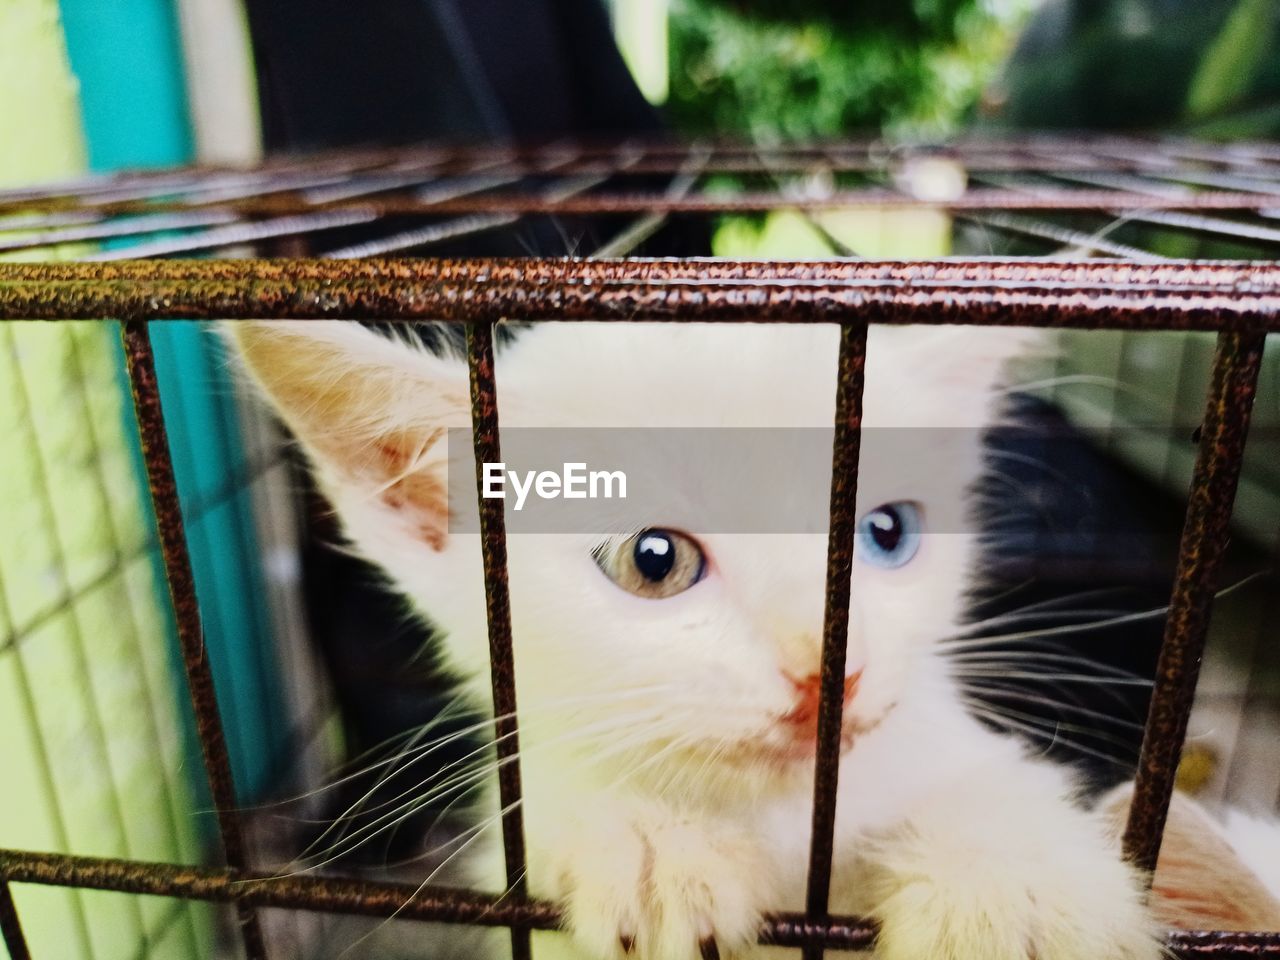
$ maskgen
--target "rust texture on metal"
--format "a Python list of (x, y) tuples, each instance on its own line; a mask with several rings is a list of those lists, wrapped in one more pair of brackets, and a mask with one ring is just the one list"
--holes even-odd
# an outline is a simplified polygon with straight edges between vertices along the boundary
[[(833, 851), (839, 760), (841, 755), (843, 711), (846, 687), (845, 667), (856, 520), (856, 504), (868, 327), (865, 323), (842, 326), (836, 387), (836, 401), (830, 494), (824, 617), (811, 841), (806, 896), (806, 913), (812, 920), (825, 919), (828, 913)], [(821, 946), (805, 949), (805, 960), (822, 960)]]
[(0, 864), (0, 935), (7, 950), (10, 960), (31, 960), (31, 955), (23, 931), (7, 877)]
[(239, 904), (248, 909), (278, 907), (372, 916), (491, 926), (519, 925), (541, 929), (554, 928), (559, 922), (559, 911), (553, 904), (449, 889), (425, 888), (415, 884), (366, 881), (326, 876), (253, 874), (212, 867), (108, 859), (46, 853), (0, 850), (0, 869), (6, 869), (13, 882), (67, 886)]
[[(519, 925), (530, 929), (555, 930), (562, 921), (557, 905), (541, 900), (520, 900), (462, 890), (324, 876), (241, 874), (219, 868), (108, 859), (52, 853), (0, 850), (0, 870), (17, 883), (63, 886), (244, 905), (256, 908), (277, 908), (488, 927)], [(762, 944), (862, 951), (874, 945), (876, 925), (857, 918), (836, 916), (816, 921), (801, 914), (777, 913), (765, 917), (758, 937)], [(1280, 957), (1280, 932), (1173, 931), (1167, 937), (1166, 948), (1171, 956), (1187, 958), (1244, 957)]]
[(1195, 693), (1201, 658), (1207, 637), (1220, 564), (1230, 536), (1229, 526), (1261, 365), (1265, 337), (1261, 334), (1220, 334), (1218, 341), (1182, 534), (1175, 577), (1137, 771), (1134, 796), (1124, 835), (1125, 855), (1149, 874), (1155, 869), (1178, 764)]
[[(526, 897), (526, 865), (515, 681), (508, 580), (504, 501), (484, 496), (484, 464), (501, 462), (494, 347), (494, 325), (485, 323), (467, 325), (466, 333), (472, 424), (489, 638), (491, 683), (493, 696), (495, 751), (497, 756), (507, 894), (518, 901)], [(512, 927), (512, 945), (514, 960), (525, 960), (530, 954), (529, 928)]]
[(1065, 173), (1090, 171), (1165, 174), (1191, 164), (1239, 173), (1275, 177), (1274, 151), (1251, 155), (1243, 153), (1200, 156), (1179, 153), (1174, 145), (1132, 140), (1105, 151), (1086, 141), (1056, 142), (1039, 147), (1029, 142), (960, 142), (921, 148), (888, 148), (882, 144), (852, 142), (809, 147), (698, 143), (671, 146), (658, 144), (526, 148), (522, 149), (389, 150), (363, 155), (352, 153), (269, 160), (253, 170), (220, 169), (208, 166), (119, 173), (36, 187), (0, 191), (0, 203), (64, 200), (114, 195), (149, 187), (157, 196), (196, 186), (258, 183), (270, 187), (303, 176), (385, 177), (392, 181), (410, 172), (442, 178), (487, 173), (534, 177), (549, 172), (576, 174), (614, 174), (620, 171), (640, 175), (676, 173), (692, 154), (707, 153), (707, 172), (746, 173), (877, 172), (916, 160), (946, 160), (984, 171)]
[(1199, 958), (1206, 960), (1213, 958), (1280, 958), (1280, 933), (1273, 932), (1197, 931), (1175, 931), (1169, 935), (1165, 950), (1172, 956), (1186, 959)]
[[(287, 195), (259, 195), (237, 200), (197, 197), (183, 201), (140, 199), (101, 200), (92, 209), (109, 217), (196, 211), (230, 213), (245, 219), (292, 216), (321, 212), (372, 219), (402, 216), (495, 214), (600, 215), (645, 213), (704, 214), (758, 213), (779, 210), (894, 210), (935, 209), (959, 213), (1018, 210), (1116, 213), (1130, 211), (1175, 210), (1257, 211), (1275, 205), (1275, 194), (1260, 192), (1211, 191), (1161, 194), (1108, 189), (1058, 187), (1033, 190), (994, 188), (972, 189), (951, 198), (918, 197), (886, 189), (841, 190), (812, 196), (783, 196), (776, 192), (698, 193), (678, 197), (659, 193), (617, 192), (554, 198), (540, 193), (512, 192), (436, 199), (397, 195), (378, 200), (311, 201)], [(0, 205), (0, 214), (22, 212), (56, 212), (67, 207), (53, 201), (28, 200)]]
[(873, 946), (878, 932), (875, 924), (855, 918), (825, 916), (818, 918), (813, 918), (803, 915), (776, 914), (766, 918), (760, 937), (760, 942), (777, 946), (801, 947), (805, 955), (820, 954), (825, 949), (848, 950), (867, 950)]
[(929, 261), (917, 262), (826, 261), (782, 264), (696, 260), (603, 261), (556, 259), (405, 260), (381, 261), (143, 261), (106, 264), (0, 264), (0, 318), (60, 319), (69, 318), (329, 318), (495, 322), (511, 315), (528, 320), (859, 322), (870, 313), (884, 323), (947, 323), (1097, 328), (1263, 331), (1280, 329), (1280, 263), (1252, 262)]
[(707, 151), (726, 162), (873, 163), (880, 167), (894, 161), (919, 157), (1005, 165), (1024, 171), (1047, 163), (1053, 169), (1130, 168), (1144, 170), (1165, 170), (1178, 161), (1274, 172), (1280, 151), (1274, 142), (1238, 142), (1225, 145), (1157, 135), (1056, 135), (1051, 136), (961, 137), (942, 143), (894, 144), (877, 137), (854, 137), (835, 141), (777, 144), (759, 144), (723, 138), (701, 138), (693, 142), (643, 139), (504, 143), (432, 143), (388, 148), (342, 149), (272, 155), (251, 169), (208, 164), (169, 167), (162, 170), (128, 170), (79, 178), (74, 181), (0, 190), (0, 199), (88, 193), (142, 183), (176, 185), (195, 180), (257, 178), (326, 172), (354, 172), (419, 168), (457, 172), (528, 165), (531, 169), (544, 169), (550, 160), (563, 163), (645, 161), (664, 164), (662, 170), (673, 170), (690, 152)]
[[(133, 321), (122, 324), (122, 334), (135, 411), (187, 683), (226, 863), (234, 871), (244, 871), (248, 866), (242, 831), (237, 815), (235, 789), (210, 665), (206, 655), (202, 623), (160, 396), (152, 346), (147, 322)], [(241, 937), (248, 960), (265, 960), (266, 953), (259, 921), (252, 907), (241, 906), (238, 915)]]

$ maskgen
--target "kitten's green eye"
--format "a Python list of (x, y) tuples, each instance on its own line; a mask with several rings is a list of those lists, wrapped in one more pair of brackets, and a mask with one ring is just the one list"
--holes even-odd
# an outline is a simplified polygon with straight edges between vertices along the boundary
[(706, 564), (705, 555), (696, 541), (681, 532), (652, 528), (631, 537), (611, 551), (598, 551), (596, 558), (603, 571), (622, 589), (644, 598), (663, 599), (686, 591), (704, 577)]

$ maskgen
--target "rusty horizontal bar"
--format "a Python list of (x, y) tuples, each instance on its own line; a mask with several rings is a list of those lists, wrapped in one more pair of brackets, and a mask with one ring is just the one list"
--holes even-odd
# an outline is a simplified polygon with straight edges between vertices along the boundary
[[(205, 769), (216, 816), (221, 847), (228, 867), (237, 872), (245, 870), (248, 863), (237, 807), (233, 777), (211, 669), (205, 648), (203, 628), (164, 417), (149, 330), (145, 321), (132, 321), (122, 324), (122, 336), (134, 406), (176, 628)], [(258, 916), (250, 904), (237, 904), (238, 925), (247, 960), (266, 960), (266, 949)]]
[(364, 154), (353, 152), (334, 155), (315, 164), (285, 158), (268, 160), (255, 167), (181, 166), (123, 171), (62, 182), (0, 191), (0, 210), (16, 213), (32, 202), (48, 203), (59, 210), (80, 204), (88, 211), (100, 213), (111, 208), (113, 202), (135, 201), (181, 194), (188, 191), (230, 190), (236, 197), (283, 190), (303, 190), (317, 177), (339, 178), (374, 172), (386, 164), (387, 158), (379, 153)]
[[(470, 387), (470, 398), (489, 643), (491, 687), (493, 697), (495, 750), (498, 761), (498, 776), (507, 894), (521, 900), (527, 896), (526, 861), (517, 716), (516, 687), (512, 641), (504, 509), (501, 501), (484, 496), (484, 463), (501, 462), (497, 392), (494, 365), (494, 327), (489, 322), (467, 325), (466, 340)], [(529, 960), (531, 947), (528, 927), (512, 926), (512, 960)]]
[(878, 159), (907, 156), (941, 156), (966, 158), (976, 156), (1009, 157), (1030, 160), (1046, 157), (1109, 163), (1136, 161), (1152, 165), (1177, 158), (1198, 163), (1236, 164), (1280, 160), (1280, 149), (1272, 142), (1239, 142), (1226, 145), (1156, 136), (1108, 136), (1051, 134), (1040, 136), (958, 138), (943, 142), (891, 142), (880, 136), (774, 144), (756, 144), (733, 139), (703, 138), (691, 142), (667, 140), (586, 141), (512, 144), (458, 144), (447, 146), (402, 148), (399, 157), (429, 156), (442, 164), (498, 158), (529, 160), (549, 155), (570, 153), (584, 159), (606, 159), (622, 152), (636, 153), (647, 159), (677, 159), (696, 149), (724, 158), (766, 157), (772, 160), (856, 156)]
[(199, 228), (236, 222), (236, 215), (230, 211), (210, 210), (116, 219), (99, 219), (89, 222), (45, 229), (31, 232), (15, 227), (14, 232), (8, 235), (0, 234), (0, 253), (94, 240), (138, 236), (174, 230)]
[[(868, 326), (863, 323), (842, 326), (838, 363), (830, 493), (824, 619), (820, 674), (820, 691), (809, 863), (806, 894), (806, 913), (809, 918), (827, 918), (833, 857), (836, 804), (846, 682), (845, 672), (852, 571), (856, 526), (856, 508)], [(823, 960), (821, 945), (805, 948), (804, 960)]]
[(487, 926), (523, 925), (535, 929), (552, 929), (559, 923), (559, 913), (553, 904), (405, 883), (382, 882), (293, 874), (285, 876), (234, 871), (230, 869), (76, 856), (52, 853), (0, 850), (0, 868), (12, 882), (75, 887), (237, 904), (252, 908), (285, 908)]
[[(252, 874), (237, 874), (227, 869), (0, 849), (0, 875), (7, 875), (11, 882), (83, 888), (224, 903), (241, 903), (258, 908), (277, 908), (492, 927), (522, 925), (534, 929), (556, 929), (561, 920), (557, 905), (542, 900), (522, 900), (455, 889), (324, 876)], [(812, 922), (801, 914), (777, 913), (766, 916), (759, 935), (762, 943), (796, 947), (819, 944), (828, 949), (867, 949), (875, 941), (875, 925), (853, 917), (832, 917), (824, 922)], [(1280, 957), (1280, 932), (1173, 931), (1167, 936), (1167, 947), (1172, 955), (1185, 958)]]
[(66, 261), (0, 263), (0, 283), (26, 282), (171, 281), (237, 281), (302, 279), (338, 282), (351, 280), (434, 281), (475, 279), (493, 282), (526, 281), (533, 285), (556, 281), (596, 283), (677, 281), (780, 280), (846, 282), (900, 280), (966, 283), (985, 280), (1016, 282), (1058, 282), (1068, 286), (1129, 285), (1212, 288), (1227, 291), (1241, 285), (1262, 286), (1276, 283), (1277, 267), (1273, 260), (1163, 260), (1157, 263), (1016, 257), (952, 258), (933, 260), (742, 260), (705, 257), (604, 259), (568, 258), (476, 258), (461, 259), (413, 258), (363, 259), (337, 264), (322, 258), (301, 259), (163, 260), (128, 259), (91, 265)]
[(1042, 260), (739, 262), (706, 260), (406, 259), (377, 261), (272, 260), (244, 261), (128, 261), (109, 264), (0, 264), (0, 319), (329, 318), (490, 322), (514, 316), (530, 320), (857, 322), (874, 313), (876, 322), (1051, 326), (1091, 328), (1259, 331), (1280, 329), (1280, 263), (1171, 261), (1147, 263)]
[[(1208, 191), (1178, 195), (1159, 195), (1118, 190), (1063, 188), (1032, 193), (995, 187), (973, 189), (953, 198), (917, 197), (878, 187), (859, 190), (841, 190), (814, 196), (787, 196), (778, 192), (700, 193), (679, 197), (656, 193), (609, 192), (555, 199), (539, 193), (495, 193), (439, 199), (392, 196), (376, 200), (311, 202), (292, 195), (252, 196), (236, 200), (194, 197), (183, 200), (94, 200), (93, 209), (110, 215), (135, 215), (197, 210), (230, 211), (247, 218), (288, 216), (322, 211), (372, 217), (485, 213), (591, 215), (635, 213), (681, 213), (718, 214), (766, 212), (775, 210), (886, 209), (940, 209), (959, 213), (998, 210), (1080, 211), (1225, 210), (1253, 211), (1275, 207), (1278, 202), (1273, 194), (1230, 191)], [(28, 199), (0, 204), (0, 214), (74, 210), (76, 201)]]
[[(1192, 166), (1171, 167), (1163, 163), (1150, 163), (1141, 158), (1100, 160), (1084, 157), (1074, 161), (1050, 154), (1040, 155), (903, 151), (878, 157), (865, 154), (815, 153), (769, 155), (733, 154), (708, 159), (705, 172), (744, 175), (766, 174), (804, 174), (819, 170), (835, 173), (877, 173), (915, 159), (937, 159), (950, 161), (974, 171), (1059, 173), (1092, 171), (1146, 174), (1168, 173), (1183, 169), (1193, 172)], [(557, 174), (671, 175), (678, 172), (685, 158), (681, 153), (635, 160), (622, 168), (614, 158), (579, 158), (567, 161), (555, 169)], [(510, 163), (492, 163), (484, 167), (520, 176), (534, 176), (547, 173), (541, 164), (518, 160)], [(438, 162), (429, 169), (436, 175), (463, 175), (475, 171), (474, 161), (466, 158)], [(1215, 185), (1231, 190), (1250, 190), (1249, 186), (1224, 183)]]
[(1149, 874), (1155, 869), (1207, 635), (1220, 564), (1229, 540), (1229, 526), (1260, 372), (1265, 336), (1260, 333), (1219, 335), (1179, 552), (1177, 567), (1139, 760), (1132, 803), (1124, 836), (1125, 855)]
[(1172, 956), (1182, 958), (1230, 958), (1234, 960), (1246, 960), (1250, 958), (1280, 958), (1280, 933), (1266, 932), (1262, 933), (1227, 931), (1176, 931), (1168, 937), (1166, 949)]

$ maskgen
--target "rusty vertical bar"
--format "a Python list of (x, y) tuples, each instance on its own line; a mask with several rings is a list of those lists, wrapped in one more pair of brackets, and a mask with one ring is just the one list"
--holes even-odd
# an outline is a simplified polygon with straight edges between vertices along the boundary
[[(527, 895), (525, 850), (515, 682), (510, 615), (505, 522), (503, 500), (483, 497), (485, 462), (501, 462), (496, 385), (494, 371), (494, 324), (473, 322), (466, 327), (472, 423), (490, 651), (491, 679), (495, 719), (494, 730), (497, 758), (507, 892), (521, 899)], [(527, 960), (530, 956), (530, 928), (512, 925), (512, 960)]]
[(1176, 573), (1136, 777), (1134, 796), (1124, 836), (1125, 856), (1149, 874), (1155, 868), (1210, 621), (1218, 571), (1229, 536), (1229, 526), (1258, 379), (1265, 338), (1263, 333), (1223, 333), (1219, 335), (1180, 546)]
[(8, 879), (0, 875), (0, 933), (11, 960), (31, 960), (31, 954), (24, 935)]
[[(845, 680), (845, 667), (856, 516), (856, 504), (867, 336), (867, 323), (841, 326), (833, 449), (823, 639), (821, 659), (821, 695), (818, 720), (812, 828), (806, 904), (809, 922), (826, 922), (828, 915)], [(822, 960), (823, 948), (819, 945), (804, 948), (804, 960)]]
[[(227, 865), (237, 873), (249, 867), (237, 812), (233, 779), (211, 671), (204, 643), (204, 636), (160, 396), (151, 341), (147, 321), (127, 321), (121, 327), (136, 416), (190, 697)], [(248, 960), (265, 960), (266, 951), (256, 911), (251, 907), (237, 904), (241, 937)]]

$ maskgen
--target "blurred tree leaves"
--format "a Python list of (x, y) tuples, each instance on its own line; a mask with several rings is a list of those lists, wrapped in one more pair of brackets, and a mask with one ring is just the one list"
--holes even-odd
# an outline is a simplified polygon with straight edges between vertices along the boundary
[(672, 0), (670, 28), (672, 75), (668, 110), (684, 131), (738, 134), (762, 141), (841, 136), (855, 130), (886, 129), (899, 133), (941, 133), (953, 128), (976, 101), (993, 68), (1009, 52), (1011, 25), (1031, 4), (1031, 0), (867, 0), (833, 3), (828, 0)]
[[(1280, 134), (1280, 57), (1270, 55), (1280, 28), (1280, 0), (670, 0), (671, 90), (668, 108), (673, 121), (687, 133), (725, 133), (764, 141), (846, 136), (853, 131), (883, 130), (891, 134), (925, 136), (949, 133), (981, 103), (980, 119), (993, 125), (1029, 128), (1147, 130), (1178, 129), (1201, 136), (1234, 138)], [(1037, 9), (1011, 60), (1001, 72), (1018, 27), (1033, 7)]]
[(1228, 139), (1280, 135), (1280, 57), (1271, 55), (1277, 31), (1278, 0), (1048, 0), (1028, 25), (1011, 60), (986, 98), (1001, 106), (986, 117), (995, 127), (1140, 131), (1161, 130)]
[(1220, 114), (1245, 99), (1266, 59), (1275, 35), (1277, 6), (1274, 0), (1239, 0), (1223, 27), (1206, 51), (1190, 84), (1186, 107), (1189, 118), (1202, 119)]
[(826, 0), (712, 0), (711, 5), (730, 12), (743, 19), (780, 25), (800, 23), (822, 24), (839, 31), (871, 31), (906, 42), (954, 39), (956, 18), (977, 5), (971, 0), (859, 0), (853, 2), (833, 3)]

